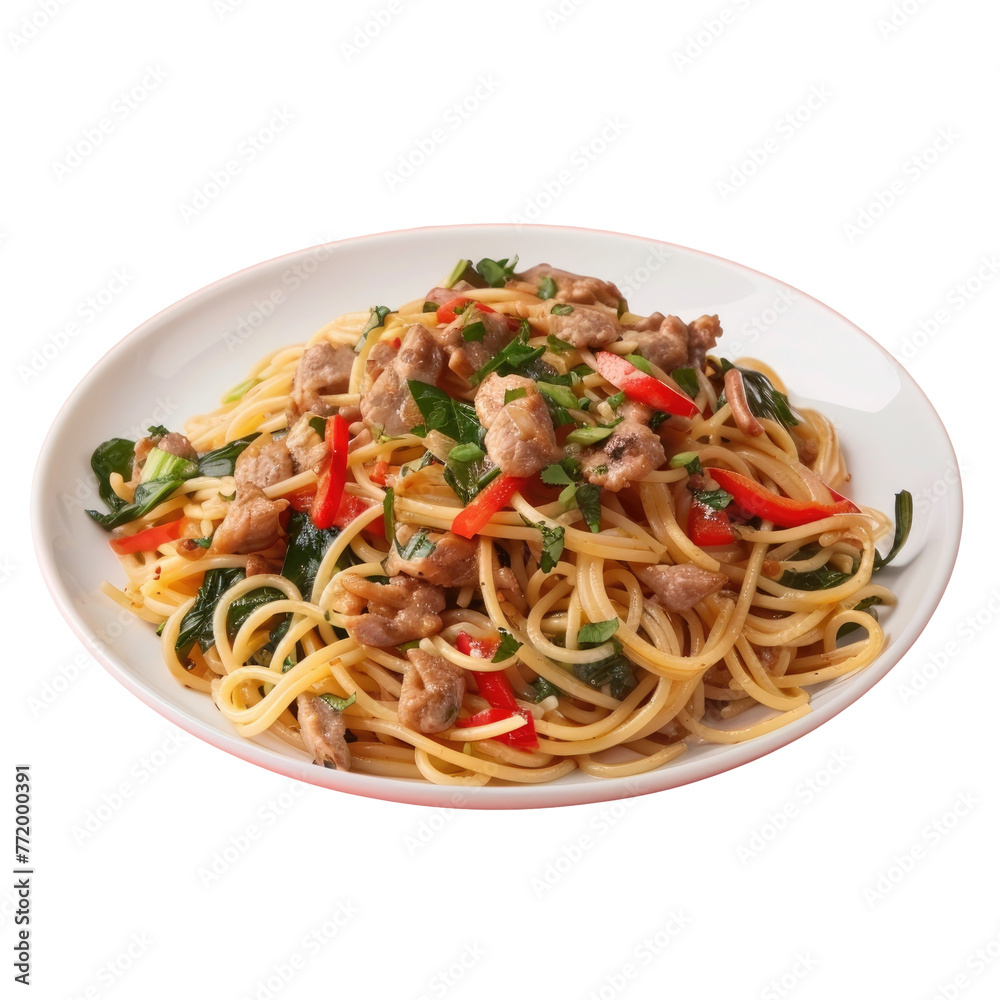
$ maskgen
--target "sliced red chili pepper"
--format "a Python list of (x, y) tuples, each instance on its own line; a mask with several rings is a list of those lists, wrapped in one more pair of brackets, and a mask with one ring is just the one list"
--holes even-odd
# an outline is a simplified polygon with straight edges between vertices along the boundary
[(730, 544), (734, 540), (735, 534), (728, 516), (725, 510), (716, 510), (693, 497), (689, 509), (687, 524), (687, 533), (690, 539), (700, 547)]
[(515, 710), (519, 709), (514, 693), (508, 680), (502, 671), (472, 671), (481, 694), (491, 707)]
[(289, 501), (290, 506), (297, 511), (305, 511), (309, 510), (316, 496), (316, 485), (313, 484), (308, 486), (302, 487), (284, 495), (283, 498)]
[(471, 503), (456, 515), (451, 528), (454, 533), (470, 540), (486, 525), (494, 514), (505, 507), (514, 493), (519, 492), (530, 481), (530, 477), (516, 477), (505, 474), (501, 474), (488, 485), (473, 499)]
[(375, 465), (370, 475), (371, 480), (378, 485), (384, 487), (386, 483), (386, 477), (390, 468), (389, 463), (385, 460), (379, 460)]
[(339, 414), (335, 414), (326, 421), (325, 437), (328, 453), (318, 480), (316, 496), (310, 509), (310, 517), (317, 528), (326, 529), (334, 526), (346, 483), (349, 437), (348, 424)]
[(465, 632), (460, 632), (457, 637), (455, 645), (459, 652), (472, 657), (491, 660), (500, 645), (500, 639), (482, 639), (476, 638)]
[(714, 468), (705, 468), (705, 474), (715, 480), (725, 490), (731, 494), (738, 505), (750, 514), (766, 519), (781, 528), (795, 527), (840, 514), (860, 512), (858, 507), (850, 500), (843, 498), (832, 504), (798, 500), (777, 494), (751, 479), (733, 471)]
[(696, 416), (698, 410), (691, 398), (681, 391), (640, 370), (623, 357), (606, 351), (599, 351), (594, 354), (598, 372), (615, 387), (623, 391), (630, 400), (646, 404), (662, 412), (687, 417)]
[(456, 728), (470, 728), (489, 724), (511, 718), (517, 714), (526, 719), (526, 725), (492, 738), (501, 743), (514, 747), (526, 749), (537, 749), (539, 745), (536, 731), (531, 713), (523, 708), (515, 710), (491, 707), (483, 710), (469, 717), (457, 720), (455, 724)]
[(180, 518), (176, 520), (148, 528), (131, 535), (119, 538), (112, 538), (109, 543), (113, 551), (118, 555), (124, 555), (155, 551), (162, 545), (179, 539), (183, 530), (185, 518)]
[(470, 303), (474, 303), (476, 309), (483, 313), (492, 313), (496, 311), (493, 309), (468, 297), (463, 296), (459, 296), (439, 306), (436, 313), (437, 322), (447, 324), (453, 322), (456, 318), (456, 310)]

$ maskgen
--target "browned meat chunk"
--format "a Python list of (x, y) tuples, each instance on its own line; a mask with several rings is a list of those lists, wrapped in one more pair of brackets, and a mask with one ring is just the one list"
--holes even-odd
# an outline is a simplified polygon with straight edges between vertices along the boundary
[(263, 489), (283, 481), (291, 477), (293, 473), (292, 459), (284, 440), (263, 439), (258, 438), (245, 448), (236, 460), (234, 474), (238, 492), (250, 484)]
[(533, 475), (545, 466), (559, 460), (562, 453), (557, 443), (549, 410), (541, 394), (535, 391), (506, 403), (494, 419), (485, 437), (485, 444), (491, 460), (507, 474), (520, 477)]
[(317, 763), (340, 770), (350, 770), (351, 762), (350, 750), (346, 741), (346, 724), (342, 713), (332, 707), (320, 697), (303, 692), (298, 695), (296, 702), (300, 733), (307, 749)]
[(516, 276), (517, 280), (536, 284), (544, 277), (549, 276), (556, 282), (557, 292), (554, 297), (557, 302), (588, 304), (598, 303), (617, 309), (619, 303), (624, 297), (614, 283), (593, 277), (584, 276), (555, 268), (543, 263), (535, 266)]
[(421, 649), (411, 649), (406, 652), (410, 662), (405, 671), (398, 706), (398, 713), (401, 724), (426, 734), (441, 732), (449, 728), (456, 720), (460, 714), (466, 687), (465, 671), (441, 657), (428, 654)]
[(643, 478), (664, 463), (666, 456), (658, 435), (645, 425), (626, 419), (616, 427), (611, 436), (599, 444), (587, 449), (583, 456), (582, 471), (588, 481), (616, 492)]
[(277, 541), (281, 533), (279, 515), (289, 505), (285, 499), (273, 500), (269, 499), (260, 488), (252, 483), (248, 483), (238, 489), (236, 499), (231, 503), (223, 520), (213, 537), (211, 549), (217, 554), (246, 554), (267, 549)]
[(407, 384), (410, 379), (434, 385), (444, 371), (446, 354), (425, 326), (415, 324), (408, 329), (398, 354), (378, 377), (370, 390), (361, 397), (362, 419), (373, 435), (385, 434), (392, 436), (407, 433), (424, 421)]
[(638, 579), (650, 587), (657, 602), (668, 611), (678, 612), (688, 610), (704, 598), (720, 590), (729, 580), (724, 573), (713, 572), (691, 564), (634, 567), (633, 571)]
[[(284, 556), (287, 548), (287, 544), (284, 539), (280, 539), (266, 551), (248, 553), (245, 573), (247, 577), (264, 574), (280, 574), (283, 564)], [(308, 595), (303, 595), (308, 599)]]
[(549, 330), (551, 334), (578, 348), (603, 348), (620, 339), (622, 329), (616, 319), (599, 309), (579, 305), (573, 307), (573, 311), (566, 314), (549, 313)]
[[(431, 331), (448, 356), (448, 367), (466, 381), (504, 348), (514, 335), (504, 318), (495, 313), (484, 313), (471, 308), (445, 327)], [(475, 323), (483, 323), (482, 340), (467, 340), (463, 332)]]
[(635, 324), (628, 333), (622, 335), (627, 339), (634, 339), (638, 342), (637, 351), (654, 365), (669, 373), (678, 368), (685, 367), (703, 369), (708, 350), (715, 345), (722, 332), (717, 315), (703, 315), (688, 325), (674, 315), (665, 316), (657, 312)]
[(506, 392), (523, 389), (526, 395), (539, 393), (532, 380), (516, 375), (500, 376), (494, 372), (487, 376), (480, 385), (474, 400), (476, 412), (481, 424), (488, 430), (505, 405)]
[(309, 422), (318, 415), (307, 411), (291, 426), (284, 440), (296, 472), (313, 469), (326, 457), (327, 448), (323, 438)]
[(161, 437), (156, 443), (156, 446), (163, 451), (178, 457), (193, 461), (197, 460), (197, 453), (188, 438), (180, 433), (171, 432)]
[[(435, 547), (429, 555), (411, 559), (404, 559), (394, 544), (385, 563), (386, 572), (392, 577), (400, 573), (443, 587), (460, 587), (476, 584), (478, 580), (478, 544), (447, 531), (442, 533), (428, 532), (425, 539)], [(418, 531), (413, 525), (399, 525), (396, 534), (399, 544), (405, 546)]]
[(439, 614), (445, 608), (445, 597), (442, 588), (404, 575), (393, 577), (386, 585), (351, 574), (344, 574), (340, 579), (344, 590), (368, 601), (368, 614), (344, 617), (345, 626), (361, 644), (379, 647), (391, 646), (436, 634), (441, 630), (442, 620)]
[(401, 346), (401, 338), (393, 338), (388, 340), (383, 339), (374, 345), (367, 356), (365, 364), (365, 372), (362, 382), (361, 389), (362, 393), (367, 392), (378, 377), (398, 354)]
[(356, 355), (352, 348), (346, 345), (335, 346), (324, 340), (308, 348), (304, 351), (294, 374), (291, 395), (292, 405), (297, 413), (312, 412), (324, 416), (336, 412), (336, 407), (325, 402), (321, 397), (326, 394), (340, 394), (348, 391), (351, 372)]
[(465, 296), (468, 291), (474, 287), (468, 282), (463, 280), (458, 282), (451, 288), (447, 288), (439, 286), (429, 290), (424, 299), (425, 302), (434, 302), (438, 307), (458, 297)]

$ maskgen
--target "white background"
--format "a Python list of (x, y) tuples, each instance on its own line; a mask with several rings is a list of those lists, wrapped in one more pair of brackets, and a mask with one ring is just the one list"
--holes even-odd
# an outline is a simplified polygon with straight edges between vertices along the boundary
[[(33, 777), (32, 990), (47, 998), (392, 996), (725, 997), (994, 997), (1000, 984), (995, 709), (997, 587), (991, 365), (997, 361), (996, 6), (983, 0), (819, 3), (785, 0), (460, 3), (456, 0), (126, 3), (8, 3), (0, 21), (7, 137), (0, 230), (8, 359), (1, 373), (9, 488), (1, 552), (6, 716), (2, 815), (13, 825), (13, 764), (30, 763)], [(967, 527), (953, 582), (925, 634), (885, 681), (836, 719), (793, 745), (721, 777), (622, 804), (501, 813), (445, 811), (371, 801), (294, 784), (180, 734), (97, 667), (54, 610), (35, 566), (28, 526), (29, 479), (53, 415), (86, 370), (140, 322), (196, 288), (265, 258), (332, 239), (421, 225), (526, 220), (629, 232), (713, 252), (771, 274), (831, 305), (880, 341), (920, 382), (952, 433), (964, 483)], [(13, 892), (5, 878), (0, 894), (5, 980), (12, 976)], [(954, 470), (942, 470), (941, 490), (954, 490)]]

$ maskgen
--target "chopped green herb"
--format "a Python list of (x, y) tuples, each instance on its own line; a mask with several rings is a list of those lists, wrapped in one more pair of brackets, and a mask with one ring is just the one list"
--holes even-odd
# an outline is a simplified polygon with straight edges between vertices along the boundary
[(325, 438), (326, 428), (326, 418), (319, 416), (313, 416), (308, 421), (310, 428), (316, 432), (321, 438)]
[(609, 397), (608, 397), (606, 401), (613, 410), (616, 411), (626, 399), (626, 395), (624, 391), (621, 391)]
[(288, 655), (285, 659), (282, 664), (282, 673), (286, 673), (296, 665), (295, 659), (292, 655)]
[(175, 644), (175, 651), (182, 661), (186, 659), (196, 641), (203, 652), (215, 644), (213, 621), (215, 608), (224, 593), (246, 576), (241, 568), (210, 569), (205, 575), (197, 594), (194, 604), (183, 617)]
[(152, 437), (163, 437), (170, 433), (166, 427), (162, 425), (153, 425), (148, 427), (147, 430), (148, 434)]
[(398, 539), (394, 542), (401, 559), (408, 561), (430, 556), (436, 550), (436, 544), (428, 539), (428, 529), (422, 528), (414, 533), (404, 546), (400, 546)]
[(655, 411), (648, 422), (649, 428), (655, 431), (664, 421), (668, 420), (670, 415), (661, 411)]
[(576, 349), (573, 345), (550, 333), (547, 337), (547, 343), (548, 349), (554, 353), (559, 354)]
[[(747, 403), (752, 413), (759, 418), (772, 419), (786, 427), (796, 426), (799, 422), (790, 406), (787, 396), (776, 389), (765, 374), (748, 368), (735, 366), (724, 357), (720, 363), (722, 373), (736, 367), (742, 374)], [(724, 391), (719, 398), (720, 407), (725, 401)]]
[(394, 497), (394, 489), (391, 487), (387, 487), (385, 493), (383, 504), (384, 529), (386, 540), (395, 539)]
[(627, 300), (623, 298), (619, 300), (617, 307), (617, 318), (620, 320), (625, 313), (629, 311)]
[(198, 459), (198, 471), (200, 476), (220, 478), (234, 474), (236, 460), (249, 444), (257, 438), (260, 434), (255, 432), (206, 453)]
[(389, 307), (383, 306), (370, 307), (370, 315), (369, 320), (362, 332), (358, 341), (355, 347), (355, 352), (360, 352), (369, 334), (374, 330), (383, 326), (386, 318), (392, 311)]
[(624, 358), (644, 373), (652, 375), (652, 367), (649, 361), (640, 355), (638, 354), (627, 354)]
[(579, 399), (568, 387), (544, 381), (540, 381), (536, 383), (539, 391), (552, 400), (559, 406), (569, 409), (579, 409)]
[(581, 483), (576, 487), (575, 496), (576, 503), (583, 515), (585, 521), (592, 532), (596, 533), (600, 531), (601, 506), (600, 501), (600, 486), (590, 483)]
[(485, 324), (481, 321), (476, 321), (462, 327), (462, 337), (467, 342), (482, 342), (486, 332)]
[(516, 640), (512, 634), (502, 628), (500, 629), (501, 639), (500, 645), (492, 658), (492, 662), (498, 663), (511, 657), (520, 649), (522, 644)]
[(231, 389), (222, 397), (221, 402), (225, 404), (239, 401), (249, 390), (263, 380), (256, 378), (251, 378), (235, 386)]
[(595, 688), (599, 689), (609, 684), (611, 696), (622, 701), (631, 690), (635, 689), (637, 683), (631, 662), (623, 655), (621, 643), (617, 639), (611, 638), (615, 651), (613, 655), (596, 663), (574, 664), (572, 670), (574, 676)]
[(889, 552), (884, 557), (876, 552), (875, 561), (873, 572), (877, 572), (893, 560), (904, 545), (908, 537), (912, 526), (913, 510), (912, 496), (908, 491), (904, 490), (895, 495), (895, 528), (893, 542)]
[(497, 370), (501, 375), (522, 373), (532, 377), (525, 370), (527, 366), (541, 358), (546, 349), (543, 345), (533, 349), (528, 344), (531, 334), (531, 329), (527, 321), (522, 321), (517, 336), (493, 358), (469, 378), (471, 385), (477, 385), (491, 373)]
[(477, 461), (484, 457), (485, 453), (482, 448), (474, 444), (461, 444), (454, 447), (449, 454), (449, 461), (460, 462), (465, 463)]
[(481, 259), (475, 266), (476, 272), (492, 287), (503, 287), (512, 277), (519, 257), (515, 256), (511, 259), (504, 258), (496, 261), (488, 258)]
[(542, 482), (548, 485), (573, 485), (574, 481), (561, 464), (552, 464), (542, 469), (541, 474), (541, 478)]
[(194, 538), (187, 540), (196, 546), (207, 550), (211, 545), (212, 539), (212, 535), (199, 538)]
[(571, 432), (566, 438), (567, 443), (583, 445), (591, 445), (604, 440), (612, 434), (615, 425), (596, 425), (592, 426), (583, 426)]
[(426, 429), (439, 431), (459, 443), (468, 443), (481, 444), (484, 431), (478, 420), (474, 407), (467, 403), (454, 400), (442, 389), (416, 380), (409, 380), (407, 384), (425, 422)]
[(530, 686), (534, 692), (534, 696), (531, 700), (536, 704), (552, 696), (558, 697), (562, 696), (563, 692), (544, 677), (540, 675)]
[(733, 495), (722, 489), (708, 491), (697, 491), (693, 493), (693, 498), (714, 510), (720, 511), (726, 508), (733, 500)]
[(431, 301), (425, 301), (422, 308), (422, 313), (429, 313), (436, 312), (439, 307), (439, 304)]
[(479, 276), (471, 269), (471, 260), (467, 259), (460, 259), (450, 273), (443, 283), (441, 287), (452, 289), (460, 280), (469, 280), (470, 274), (475, 276), (478, 280)]
[(540, 568), (543, 573), (548, 573), (556, 566), (563, 551), (565, 538), (565, 530), (563, 526), (553, 527), (544, 522), (534, 523), (521, 515), (522, 521), (528, 526), (538, 529), (542, 538), (542, 549), (540, 563)]
[(538, 287), (537, 294), (539, 299), (547, 300), (555, 296), (558, 290), (556, 282), (551, 276), (547, 275), (542, 277), (538, 283)]
[(517, 388), (505, 390), (504, 399), (504, 406), (517, 399), (527, 397), (527, 390), (523, 387), (517, 387)]
[(551, 313), (555, 315), (568, 315), (574, 312), (574, 305), (563, 303), (552, 306)]
[(620, 623), (618, 617), (594, 623), (587, 623), (582, 625), (578, 633), (578, 640), (581, 644), (588, 643), (601, 644), (610, 639), (618, 630)]
[(703, 469), (697, 452), (692, 451), (675, 454), (669, 461), (670, 469), (685, 468), (690, 475), (701, 474)]

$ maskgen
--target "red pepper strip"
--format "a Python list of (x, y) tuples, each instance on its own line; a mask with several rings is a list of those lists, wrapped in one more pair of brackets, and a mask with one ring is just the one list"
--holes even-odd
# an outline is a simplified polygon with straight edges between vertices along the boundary
[(466, 655), (478, 658), (491, 660), (500, 645), (500, 639), (478, 639), (465, 632), (460, 632), (457, 637), (455, 645), (457, 650)]
[(509, 746), (527, 749), (537, 749), (539, 745), (531, 713), (524, 709), (513, 710), (501, 708), (488, 708), (466, 718), (457, 720), (455, 724), (456, 728), (469, 728), (484, 725), (511, 718), (515, 715), (520, 715), (526, 719), (526, 725), (492, 738)]
[(507, 677), (501, 671), (472, 671), (473, 675), (476, 680), (480, 693), (491, 707), (515, 710), (520, 710)]
[(716, 510), (692, 497), (687, 522), (687, 533), (692, 542), (700, 547), (730, 544), (734, 540), (735, 535), (728, 516), (724, 510)]
[(594, 354), (598, 372), (610, 383), (624, 392), (629, 399), (651, 406), (656, 410), (680, 416), (691, 417), (697, 414), (698, 410), (691, 398), (682, 392), (672, 388), (658, 379), (641, 371), (623, 357), (606, 351), (599, 351)]
[(310, 517), (317, 528), (326, 529), (334, 526), (335, 521), (343, 495), (346, 479), (349, 439), (348, 423), (338, 414), (334, 414), (326, 421), (325, 440), (328, 451), (318, 482), (316, 496), (310, 509)]
[(379, 460), (375, 465), (370, 475), (371, 480), (377, 485), (384, 487), (386, 483), (386, 477), (389, 471), (390, 467), (388, 462), (384, 460)]
[(157, 550), (159, 546), (180, 539), (182, 530), (184, 517), (164, 524), (148, 528), (129, 536), (118, 538), (112, 538), (109, 543), (113, 551), (118, 555), (126, 555), (141, 552), (151, 552)]
[(307, 511), (311, 507), (316, 495), (316, 485), (311, 485), (297, 489), (290, 493), (284, 495), (284, 499), (288, 500), (291, 507), (297, 511)]
[(774, 493), (752, 479), (732, 471), (706, 467), (705, 474), (718, 482), (721, 487), (732, 495), (736, 503), (747, 512), (765, 519), (782, 528), (795, 527), (840, 514), (861, 512), (851, 500), (843, 499), (831, 504), (822, 504), (815, 501), (797, 500)]
[(451, 528), (454, 533), (470, 540), (486, 525), (494, 514), (505, 507), (513, 494), (520, 491), (530, 481), (530, 477), (517, 477), (506, 474), (501, 474), (476, 496), (471, 503), (456, 515)]
[(438, 307), (436, 314), (437, 322), (447, 324), (453, 322), (456, 318), (456, 310), (469, 303), (474, 302), (476, 309), (483, 313), (493, 313), (495, 310), (468, 297), (459, 296), (449, 301)]

